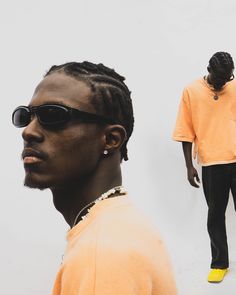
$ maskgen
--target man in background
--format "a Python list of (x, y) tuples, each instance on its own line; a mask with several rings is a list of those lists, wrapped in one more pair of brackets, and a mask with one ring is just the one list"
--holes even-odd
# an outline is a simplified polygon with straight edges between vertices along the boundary
[(193, 155), (197, 154), (199, 163), (202, 167), (202, 178), (203, 188), (208, 208), (208, 216), (207, 225), (211, 243), (211, 251), (212, 257), (211, 266), (211, 270), (208, 276), (208, 282), (218, 282), (222, 281), (228, 269), (229, 264), (227, 240), (225, 222), (225, 213), (229, 197), (230, 189), (233, 195), (235, 205), (236, 203), (236, 84), (233, 80), (234, 63), (230, 54), (226, 52), (217, 52), (209, 59), (208, 71), (208, 75), (193, 82), (185, 88), (181, 100), (175, 128), (173, 136), (174, 140), (182, 142), (183, 149), (187, 170), (188, 180), (192, 186), (199, 187), (199, 178), (198, 173), (192, 162), (192, 144), (195, 144)]
[(53, 200), (55, 207), (63, 216), (70, 227), (67, 236), (68, 243), (64, 258), (56, 278), (52, 294), (57, 295), (145, 295), (176, 295), (176, 289), (165, 248), (157, 233), (132, 204), (122, 183), (121, 169), (120, 165), (123, 159), (128, 160), (127, 143), (132, 133), (134, 120), (132, 103), (129, 90), (124, 82), (124, 78), (111, 69), (101, 64), (71, 62), (51, 68), (37, 87), (28, 106), (21, 106), (15, 109), (12, 117), (15, 127), (25, 127), (22, 134), (24, 142), (24, 149), (22, 155), (25, 171), (25, 185), (32, 188), (45, 189), (49, 188), (53, 195)]

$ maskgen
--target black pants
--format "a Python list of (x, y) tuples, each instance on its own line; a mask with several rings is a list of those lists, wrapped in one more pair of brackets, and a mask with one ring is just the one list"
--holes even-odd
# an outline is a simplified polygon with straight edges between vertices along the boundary
[(233, 195), (235, 210), (236, 208), (236, 162), (231, 164), (225, 164), (202, 167), (202, 178), (203, 188), (208, 207), (208, 216), (207, 225), (209, 236), (210, 236), (212, 257), (211, 268), (227, 268), (229, 265), (228, 250), (226, 230), (225, 221), (225, 213), (229, 198), (230, 189)]

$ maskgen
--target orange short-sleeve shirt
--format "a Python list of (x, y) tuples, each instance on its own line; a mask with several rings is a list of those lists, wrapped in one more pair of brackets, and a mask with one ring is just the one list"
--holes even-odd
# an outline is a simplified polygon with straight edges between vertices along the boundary
[(141, 216), (139, 212), (131, 203), (127, 195), (104, 200), (94, 205), (85, 219), (81, 221), (73, 228), (69, 231), (67, 236), (68, 244), (62, 265), (57, 275), (52, 295), (168, 295), (177, 295), (175, 284), (168, 257), (164, 245), (155, 229)]
[(214, 100), (214, 93), (203, 78), (197, 80), (186, 87), (183, 92), (179, 107), (175, 128), (173, 135), (173, 140), (184, 142), (194, 142), (195, 146), (194, 150), (195, 150), (198, 156), (198, 162), (203, 166), (236, 162), (236, 82), (234, 81), (228, 82), (218, 94), (218, 99)]

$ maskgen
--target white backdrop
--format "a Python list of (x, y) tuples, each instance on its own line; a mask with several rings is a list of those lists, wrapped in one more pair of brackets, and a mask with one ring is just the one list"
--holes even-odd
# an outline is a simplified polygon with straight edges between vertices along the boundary
[(0, 66), (1, 80), (1, 163), (0, 177), (1, 181), (0, 210), (1, 249), (0, 254), (0, 294), (39, 295), (49, 294), (64, 250), (66, 232), (68, 228), (61, 215), (54, 209), (50, 192), (31, 190), (23, 187), (24, 170), (20, 157), (22, 149), (21, 131), (11, 126), (11, 111), (20, 104), (28, 104), (35, 87), (50, 66), (70, 61), (84, 61), (102, 62), (108, 66), (113, 67), (127, 78), (127, 84), (132, 91), (135, 114), (135, 130), (129, 145), (130, 160), (123, 164), (124, 183), (134, 200), (145, 212), (159, 228), (170, 252), (180, 295), (234, 294), (236, 279), (236, 260), (235, 217), (231, 200), (227, 213), (227, 217), (231, 259), (231, 271), (221, 285), (211, 285), (206, 282), (210, 259), (209, 242), (205, 227), (206, 219), (206, 206), (201, 188), (198, 190), (190, 187), (187, 182), (181, 147), (179, 143), (172, 142), (171, 138), (180, 96), (184, 86), (194, 79), (204, 75), (208, 60), (213, 53), (221, 50), (230, 52), (236, 61), (235, 23), (236, 1), (206, 0), (124, 0), (116, 1), (102, 0), (34, 1), (30, 0), (12, 1), (1, 0), (0, 8), (1, 62)]

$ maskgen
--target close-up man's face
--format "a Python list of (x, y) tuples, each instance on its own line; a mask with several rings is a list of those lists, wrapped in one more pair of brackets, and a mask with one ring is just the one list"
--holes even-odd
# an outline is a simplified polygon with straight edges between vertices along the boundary
[[(24, 146), (23, 157), (25, 172), (25, 185), (30, 187), (41, 188), (40, 189), (58, 187), (66, 183), (72, 183), (76, 180), (79, 181), (95, 171), (103, 150), (102, 141), (103, 128), (98, 124), (72, 120), (65, 124), (57, 126), (54, 128), (46, 127), (39, 122), (37, 116), (32, 116), (32, 120), (25, 128), (22, 134), (24, 141)], [(52, 73), (44, 79), (37, 87), (29, 105), (31, 107), (47, 104), (58, 104), (67, 106), (91, 113), (96, 113), (95, 109), (90, 102), (91, 91), (87, 84), (74, 78), (61, 73)]]

